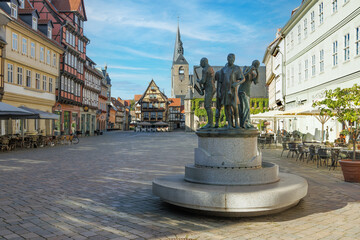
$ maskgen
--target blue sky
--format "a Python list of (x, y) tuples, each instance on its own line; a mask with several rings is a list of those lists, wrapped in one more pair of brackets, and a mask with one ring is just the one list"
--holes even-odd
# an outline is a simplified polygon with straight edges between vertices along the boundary
[(108, 0), (104, 1), (92, 0), (85, 1), (88, 20), (85, 24), (85, 34), (91, 41), (87, 48), (87, 55), (101, 67), (107, 64), (112, 82), (112, 96), (124, 99), (133, 99), (134, 94), (142, 94), (153, 78), (159, 87), (165, 90), (166, 96), (171, 97), (171, 67), (179, 15), (181, 36), (184, 48), (184, 54), (190, 66), (190, 74), (193, 65), (198, 65), (201, 57), (208, 57), (210, 65), (225, 65), (227, 53), (236, 53), (236, 65), (250, 65), (253, 59), (259, 59), (261, 63), (267, 45), (274, 39), (277, 28), (283, 27), (290, 17), (291, 11), (300, 4), (302, 0), (181, 0)]

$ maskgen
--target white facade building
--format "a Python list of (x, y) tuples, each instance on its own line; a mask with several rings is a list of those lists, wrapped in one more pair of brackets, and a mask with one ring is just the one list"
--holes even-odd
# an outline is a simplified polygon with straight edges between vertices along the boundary
[[(356, 83), (360, 84), (360, 0), (305, 0), (292, 16), (280, 32), (284, 40), (285, 47), (284, 56), (284, 67), (283, 72), (285, 76), (285, 86), (284, 90), (285, 102), (285, 110), (297, 112), (301, 109), (309, 109), (314, 101), (318, 100), (323, 98), (325, 90), (332, 89), (350, 87)], [(301, 117), (297, 117), (284, 120), (284, 128), (289, 131), (298, 130), (304, 133), (308, 133), (315, 134), (320, 141), (321, 124), (313, 117)], [(330, 120), (325, 126), (329, 128), (329, 140), (332, 141), (339, 136), (339, 133), (342, 129), (341, 125), (334, 120)]]

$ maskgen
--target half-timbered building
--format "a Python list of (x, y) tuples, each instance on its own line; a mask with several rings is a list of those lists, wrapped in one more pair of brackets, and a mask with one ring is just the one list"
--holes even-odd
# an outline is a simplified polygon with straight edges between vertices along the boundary
[(168, 122), (169, 104), (169, 100), (165, 94), (161, 92), (159, 88), (156, 84), (154, 80), (151, 80), (150, 84), (142, 96), (137, 103), (141, 106), (141, 122), (148, 122), (152, 123), (159, 122)]
[(80, 114), (83, 104), (83, 92), (85, 76), (84, 71), (84, 65), (86, 62), (86, 47), (90, 40), (84, 34), (84, 23), (87, 19), (83, 0), (29, 0), (37, 11), (41, 19), (46, 19), (51, 20), (53, 28), (51, 33), (54, 39), (58, 42), (66, 49), (60, 60), (60, 77), (56, 89), (56, 98), (57, 102), (54, 107), (54, 111), (57, 111), (61, 116), (61, 130), (66, 134), (81, 130), (80, 118)]

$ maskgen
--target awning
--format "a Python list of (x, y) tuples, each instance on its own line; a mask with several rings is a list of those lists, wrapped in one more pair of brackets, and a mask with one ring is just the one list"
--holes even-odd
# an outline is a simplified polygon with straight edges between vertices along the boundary
[(303, 115), (299, 113), (303, 112), (308, 111), (312, 109), (314, 109), (310, 106), (302, 106), (300, 107), (284, 111), (280, 114), (278, 115), (283, 115), (292, 116)]
[(37, 118), (38, 116), (39, 115), (32, 112), (19, 108), (13, 106), (2, 102), (0, 102), (0, 119), (4, 120), (5, 119), (20, 119), (33, 118)]
[(268, 119), (272, 118), (270, 119), (281, 117), (283, 116), (278, 116), (284, 112), (285, 111), (273, 110), (275, 111), (270, 111), (262, 113), (257, 114), (255, 115), (251, 115), (251, 119)]
[(37, 115), (38, 116), (33, 118), (42, 119), (46, 119), (59, 120), (59, 115), (43, 111), (26, 107), (24, 106), (23, 106), (19, 107), (19, 108), (27, 111)]
[(148, 122), (141, 122), (139, 123), (138, 124), (138, 125), (145, 126), (151, 126), (152, 124)]
[(161, 122), (157, 122), (153, 124), (156, 126), (168, 126), (168, 123), (160, 121)]

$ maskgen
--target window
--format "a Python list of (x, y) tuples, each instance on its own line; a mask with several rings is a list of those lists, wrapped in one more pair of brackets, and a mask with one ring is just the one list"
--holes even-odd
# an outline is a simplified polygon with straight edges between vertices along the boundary
[(338, 62), (338, 43), (339, 42), (335, 41), (333, 43), (333, 66), (337, 66)]
[(40, 47), (40, 61), (44, 61), (44, 47)]
[(71, 93), (74, 93), (74, 82), (75, 81), (71, 80)]
[(360, 27), (357, 27), (356, 30), (356, 38), (355, 42), (356, 46), (356, 55), (360, 55)]
[(316, 61), (315, 63), (316, 59), (314, 54), (312, 57), (312, 76), (315, 76), (316, 72), (316, 65), (315, 67)]
[(291, 70), (291, 82), (292, 86), (295, 86), (294, 72), (294, 67), (292, 67)]
[(26, 55), (27, 55), (27, 39), (23, 38), (22, 39), (22, 53)]
[(144, 114), (144, 120), (148, 120), (149, 118), (149, 114), (150, 113), (146, 112)]
[(79, 16), (75, 15), (74, 20), (75, 20), (75, 24), (78, 24), (78, 17)]
[(337, 12), (337, 0), (332, 0), (332, 5), (333, 13)]
[(23, 81), (23, 69), (20, 67), (18, 67), (17, 70), (17, 83), (18, 85), (22, 85)]
[(37, 31), (38, 25), (38, 21), (37, 17), (32, 17), (32, 28), (36, 31)]
[(304, 38), (308, 37), (307, 36), (307, 18), (305, 18), (304, 21)]
[(49, 64), (50, 66), (51, 62), (51, 57), (50, 50), (47, 50), (47, 64)]
[(31, 57), (34, 58), (35, 58), (35, 43), (31, 42)]
[(51, 78), (49, 78), (49, 92), (53, 92), (53, 79)]
[(312, 32), (315, 31), (315, 13), (313, 10), (311, 13), (311, 30)]
[(292, 31), (291, 33), (291, 48), (295, 47), (294, 46), (294, 35)]
[(36, 89), (40, 89), (40, 74), (36, 73), (36, 77), (35, 81)]
[(47, 33), (49, 34), (47, 35), (49, 39), (52, 39), (52, 28), (49, 24), (48, 28), (48, 32)]
[(19, 8), (23, 9), (24, 7), (24, 0), (20, 0), (19, 2), (20, 2)]
[(66, 41), (68, 44), (69, 40), (69, 32), (70, 31), (66, 30)]
[(46, 91), (47, 87), (47, 78), (44, 74), (43, 76), (43, 90)]
[(31, 87), (31, 71), (30, 70), (26, 70), (26, 87)]
[(299, 63), (298, 68), (298, 83), (301, 84), (301, 79), (302, 81), (301, 77), (302, 78), (301, 74), (302, 76), (302, 67), (301, 63)]
[(305, 62), (304, 66), (305, 64), (305, 81), (308, 80), (308, 59), (306, 59)]
[(322, 24), (323, 22), (323, 3), (322, 1), (319, 5), (319, 24)]
[(13, 65), (12, 64), (8, 64), (8, 81), (9, 83), (13, 83)]
[(17, 51), (18, 49), (18, 35), (14, 33), (12, 35), (12, 49)]
[(301, 24), (299, 24), (298, 27), (298, 44), (302, 43), (301, 42)]
[(65, 89), (64, 84), (65, 86), (65, 81), (64, 76), (61, 76), (61, 90), (64, 90)]
[(322, 50), (324, 49), (320, 50), (320, 73), (323, 72), (324, 72), (324, 50)]
[(151, 118), (152, 120), (156, 119), (156, 112), (151, 112)]
[(56, 55), (57, 54), (53, 53), (53, 65), (55, 68), (57, 64), (56, 63)]
[(17, 18), (17, 11), (18, 13), (17, 9), (17, 5), (12, 3), (11, 4), (11, 16), (15, 18)]
[(344, 38), (344, 60), (346, 61), (350, 59), (350, 54), (349, 50), (350, 44), (349, 45), (350, 41), (350, 35), (349, 33), (345, 35)]
[[(290, 70), (288, 70), (287, 75), (287, 86), (290, 87)], [(252, 107), (253, 107), (253, 106), (252, 105)]]

